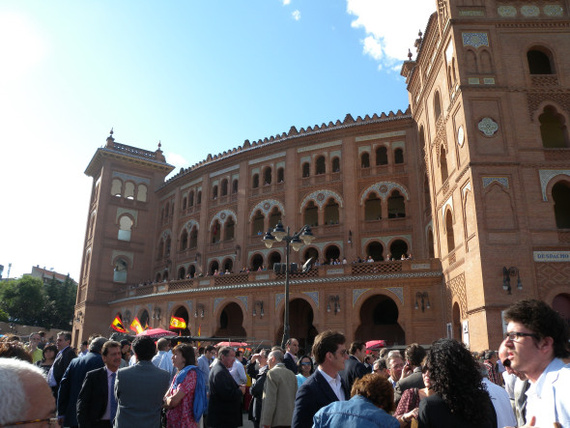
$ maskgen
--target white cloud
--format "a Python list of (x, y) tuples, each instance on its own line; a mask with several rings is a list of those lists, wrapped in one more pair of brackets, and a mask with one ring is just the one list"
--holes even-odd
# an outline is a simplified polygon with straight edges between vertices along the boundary
[(435, 10), (435, 0), (400, 0), (396, 2), (385, 0), (347, 0), (347, 12), (355, 17), (351, 24), (354, 29), (363, 29), (366, 35), (362, 41), (364, 54), (369, 56), (380, 63), (379, 68), (395, 69), (395, 63), (400, 63), (405, 60), (410, 47), (414, 53), (413, 45), (419, 30), (424, 31), (429, 17)]
[(286, 6), (290, 4), (291, 2), (291, 0), (283, 0), (282, 2), (283, 6)]
[(182, 167), (186, 168), (189, 164), (188, 162), (184, 156), (177, 153), (171, 152), (165, 152), (164, 155), (168, 163), (176, 167), (173, 171), (173, 173), (178, 173), (180, 168)]
[(299, 21), (301, 18), (301, 12), (298, 10), (294, 10), (296, 11), (292, 12), (292, 16), (294, 20)]

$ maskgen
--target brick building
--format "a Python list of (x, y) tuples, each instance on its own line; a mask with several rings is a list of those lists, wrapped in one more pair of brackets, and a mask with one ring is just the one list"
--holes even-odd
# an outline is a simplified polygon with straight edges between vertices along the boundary
[[(570, 145), (567, 127), (570, 111), (570, 60), (563, 54), (570, 50), (568, 1), (439, 0), (425, 31), (416, 42), (417, 55), (404, 63), (401, 74), (407, 79), (410, 107), (407, 111), (362, 118), (348, 115), (341, 121), (289, 132), (250, 143), (209, 158), (165, 180), (172, 168), (159, 150), (152, 152), (117, 143), (111, 134), (105, 146), (97, 151), (86, 171), (93, 183), (74, 329), (75, 343), (94, 331), (105, 332), (116, 312), (127, 322), (136, 316), (151, 327), (167, 327), (171, 316), (185, 317), (191, 334), (254, 338), (279, 343), (283, 331), (284, 275), (264, 268), (285, 261), (285, 246), (281, 243), (268, 250), (262, 242), (263, 234), (280, 220), (294, 232), (308, 223), (316, 239), (290, 258), (299, 265), (313, 256), (320, 263), (307, 273), (293, 273), (291, 280), (291, 332), (306, 348), (317, 333), (330, 327), (344, 331), (349, 340), (384, 339), (392, 343), (428, 342), (447, 335), (463, 340), (476, 350), (498, 346), (503, 333), (502, 311), (519, 298), (542, 298), (570, 318)], [(352, 263), (360, 257), (374, 262)]]

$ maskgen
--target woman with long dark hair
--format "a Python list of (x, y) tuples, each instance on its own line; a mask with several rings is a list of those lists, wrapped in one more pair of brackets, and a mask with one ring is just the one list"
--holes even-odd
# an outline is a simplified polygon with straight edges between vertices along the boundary
[(42, 352), (43, 358), (35, 364), (45, 371), (46, 377), (50, 369), (53, 364), (58, 351), (56, 346), (52, 344), (48, 344), (43, 348)]
[(418, 419), (418, 428), (497, 428), (497, 422), (494, 408), (487, 392), (482, 384), (482, 380), (478, 366), (470, 352), (460, 343), (452, 339), (441, 339), (434, 342), (428, 352), (424, 369), (428, 371), (432, 390), (435, 394), (429, 396), (420, 401)]
[(312, 359), (309, 355), (304, 355), (299, 359), (297, 365), (298, 367), (297, 382), (299, 388), (314, 372), (314, 367)]

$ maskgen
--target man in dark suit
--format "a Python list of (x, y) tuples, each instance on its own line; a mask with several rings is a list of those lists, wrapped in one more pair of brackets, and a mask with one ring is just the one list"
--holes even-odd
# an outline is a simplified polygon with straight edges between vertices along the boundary
[(235, 351), (229, 347), (222, 347), (218, 353), (218, 359), (211, 368), (209, 376), (209, 385), (210, 395), (208, 404), (207, 421), (207, 426), (215, 428), (233, 428), (242, 426), (242, 418), (241, 403), (243, 395), (245, 392), (245, 385), (237, 385), (230, 373), (229, 370), (233, 365), (235, 360)]
[(345, 369), (340, 372), (338, 372), (350, 391), (355, 380), (360, 378), (369, 373), (368, 370), (362, 361), (364, 360), (366, 349), (366, 344), (363, 342), (354, 342), (350, 345), (349, 352), (349, 357), (345, 364)]
[(57, 402), (58, 418), (63, 420), (63, 426), (68, 427), (77, 427), (76, 404), (79, 393), (87, 372), (103, 367), (104, 363), (100, 354), (102, 348), (107, 339), (103, 337), (96, 337), (91, 342), (89, 346), (89, 351), (84, 357), (73, 359), (69, 365), (61, 381), (59, 389)]
[(104, 343), (102, 350), (102, 356), (105, 366), (101, 368), (88, 372), (79, 393), (77, 404), (77, 419), (79, 428), (111, 428), (116, 413), (117, 403), (114, 394), (114, 386), (116, 374), (122, 362), (121, 343), (114, 341), (108, 341)]
[(72, 359), (76, 358), (76, 354), (70, 346), (71, 342), (71, 333), (65, 332), (61, 332), (57, 334), (56, 345), (58, 352), (53, 364), (48, 373), (48, 382), (53, 392), (55, 398), (57, 399), (57, 397), (59, 386), (64, 374)]
[(138, 361), (135, 365), (121, 369), (117, 372), (114, 390), (118, 405), (113, 427), (117, 428), (121, 427), (154, 428), (160, 425), (160, 412), (163, 405), (163, 399), (170, 382), (170, 374), (154, 365), (151, 361), (156, 352), (156, 347), (152, 338), (145, 336), (135, 338), (132, 347)]
[(317, 370), (302, 384), (297, 393), (296, 397), (292, 423), (292, 428), (310, 428), (313, 424), (313, 417), (319, 409), (335, 401), (342, 401), (350, 399), (350, 392), (338, 373), (343, 369), (348, 356), (345, 344), (346, 340), (342, 333), (329, 330), (321, 333), (316, 337), (312, 349), (312, 353), (318, 365)]
[(413, 343), (406, 348), (405, 353), (406, 363), (402, 372), (402, 376), (396, 385), (394, 393), (394, 400), (397, 405), (401, 398), (401, 397), (405, 390), (412, 388), (423, 388), (425, 387), (422, 376), (421, 367), (422, 362), (426, 355), (425, 349), (420, 345), (416, 343)]
[(296, 375), (298, 372), (297, 359), (296, 355), (297, 355), (299, 349), (299, 345), (298, 340), (294, 338), (289, 338), (285, 345), (286, 351), (284, 359), (284, 363), (285, 367), (292, 371)]

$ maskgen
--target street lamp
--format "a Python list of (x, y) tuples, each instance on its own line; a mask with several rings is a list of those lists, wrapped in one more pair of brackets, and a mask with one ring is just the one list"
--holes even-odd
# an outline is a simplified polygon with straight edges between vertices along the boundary
[(312, 233), (309, 225), (305, 225), (297, 232), (290, 236), (290, 229), (288, 226), (286, 232), (283, 226), (280, 219), (272, 232), (270, 228), (263, 238), (263, 241), (267, 248), (272, 248), (275, 241), (280, 242), (284, 241), (286, 245), (285, 287), (285, 300), (284, 323), (284, 329), (281, 347), (285, 350), (285, 345), (289, 338), (289, 332), (290, 328), (289, 323), (289, 293), (290, 255), (290, 248), (292, 247), (294, 251), (299, 251), (303, 244), (308, 245), (312, 242), (315, 237)]

